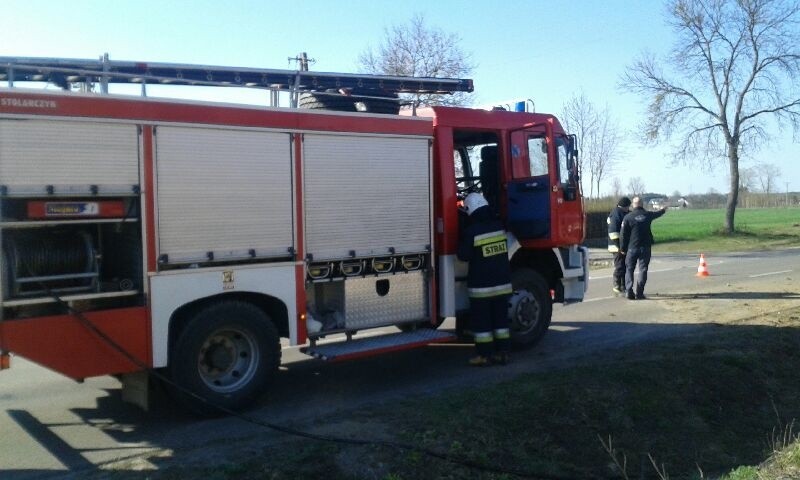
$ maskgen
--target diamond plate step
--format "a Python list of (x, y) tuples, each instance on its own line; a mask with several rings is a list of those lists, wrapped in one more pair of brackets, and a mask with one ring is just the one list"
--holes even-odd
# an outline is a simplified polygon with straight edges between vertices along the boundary
[(325, 361), (340, 361), (394, 351), (405, 350), (425, 346), (432, 343), (442, 343), (455, 341), (458, 337), (452, 332), (423, 328), (414, 331), (393, 333), (384, 335), (369, 337), (305, 347), (300, 349), (303, 353)]

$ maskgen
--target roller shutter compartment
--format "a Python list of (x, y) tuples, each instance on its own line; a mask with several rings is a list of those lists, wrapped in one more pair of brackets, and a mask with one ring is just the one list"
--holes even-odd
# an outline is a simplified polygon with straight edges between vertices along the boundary
[(304, 168), (305, 220), (307, 251), (316, 260), (346, 258), (352, 256), (363, 257), (388, 254), (392, 248), (397, 253), (424, 252), (430, 245), (430, 203), (429, 146), (427, 138), (363, 136), (308, 134), (304, 138)]
[(253, 258), (286, 257), (293, 246), (293, 231), (290, 134), (283, 133), (201, 128), (159, 126), (156, 133), (157, 194), (160, 262), (169, 264), (208, 261), (220, 261)]
[(139, 167), (138, 134), (136, 125), (100, 123), (87, 121), (35, 120), (0, 119), (0, 184), (6, 186), (8, 195), (41, 195), (49, 186), (54, 194), (131, 194), (134, 186), (139, 185)]

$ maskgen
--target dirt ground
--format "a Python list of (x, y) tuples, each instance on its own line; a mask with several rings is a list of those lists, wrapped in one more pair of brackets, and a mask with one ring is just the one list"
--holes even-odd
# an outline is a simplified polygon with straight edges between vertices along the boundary
[(756, 284), (738, 285), (727, 284), (706, 289), (702, 293), (685, 295), (679, 294), (675, 295), (665, 294), (660, 295), (664, 307), (675, 313), (675, 317), (682, 323), (702, 323), (711, 322), (721, 324), (749, 324), (782, 326), (781, 316), (772, 314), (777, 313), (800, 306), (800, 288), (792, 277), (781, 275), (763, 279)]
[[(757, 281), (717, 283), (699, 286), (700, 293), (659, 293), (658, 298), (661, 306), (675, 313), (675, 323), (704, 323), (709, 321), (724, 324), (748, 323), (780, 326), (780, 319), (772, 319), (768, 314), (800, 306), (800, 288), (793, 273), (787, 273), (758, 277)], [(590, 270), (595, 271), (611, 268), (613, 263), (609, 254), (602, 250), (596, 250), (599, 254), (590, 255)], [(687, 286), (687, 291), (693, 289)]]

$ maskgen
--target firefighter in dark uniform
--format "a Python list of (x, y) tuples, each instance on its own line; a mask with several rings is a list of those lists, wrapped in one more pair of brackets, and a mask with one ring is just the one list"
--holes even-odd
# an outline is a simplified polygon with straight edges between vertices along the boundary
[[(621, 252), (625, 257), (626, 272), (625, 277), (625, 286), (628, 300), (640, 300), (645, 299), (644, 290), (647, 279), (648, 268), (651, 257), (651, 250), (654, 240), (651, 229), (651, 222), (665, 214), (666, 208), (656, 211), (647, 211), (643, 208), (641, 199), (635, 196), (632, 202), (633, 210), (623, 218), (620, 243)], [(637, 267), (639, 271), (634, 290), (634, 272)]]
[(625, 267), (625, 255), (620, 252), (620, 233), (623, 219), (630, 210), (631, 200), (625, 196), (620, 198), (618, 204), (610, 213), (607, 219), (608, 229), (608, 251), (614, 254), (613, 263), (614, 267), (612, 279), (613, 283), (612, 288), (613, 292), (620, 294), (624, 291)]
[(510, 264), (508, 254), (506, 233), (501, 223), (492, 215), (492, 211), (484, 197), (478, 193), (471, 193), (464, 199), (464, 207), (469, 216), (469, 224), (461, 236), (457, 254), (458, 258), (469, 263), (469, 270), (467, 284), (470, 300), (470, 320), (476, 348), (476, 355), (470, 359), (469, 364), (476, 366), (486, 366), (492, 363), (505, 364), (509, 361), (510, 335), (508, 312), (508, 299), (512, 292)]

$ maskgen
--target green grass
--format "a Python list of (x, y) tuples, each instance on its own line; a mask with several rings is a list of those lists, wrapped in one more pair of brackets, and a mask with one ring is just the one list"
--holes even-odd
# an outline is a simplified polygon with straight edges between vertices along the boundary
[[(719, 475), (739, 466), (757, 464), (769, 456), (773, 429), (778, 425), (778, 430), (800, 415), (800, 381), (795, 372), (800, 360), (800, 321), (795, 310), (795, 329), (754, 326), (727, 327), (677, 346), (674, 341), (641, 351), (641, 346), (607, 355), (603, 364), (527, 376), (501, 386), (452, 394), (427, 400), (426, 404), (411, 402), (375, 413), (402, 433), (405, 440), (494, 464), (511, 465), (518, 469), (571, 478), (610, 477), (615, 473), (609, 466), (611, 459), (599, 441), (610, 437), (619, 457), (626, 457), (630, 479), (654, 475), (648, 454), (667, 470), (671, 478), (699, 478), (699, 466), (706, 474)], [(395, 462), (400, 478), (439, 478), (453, 471), (453, 466), (407, 456), (405, 461)], [(504, 478), (500, 476), (458, 470), (451, 478)]]
[(653, 222), (652, 227), (656, 243), (655, 250), (662, 252), (711, 252), (740, 251), (783, 248), (800, 246), (800, 208), (775, 208), (773, 209), (737, 209), (735, 217), (736, 234), (728, 235), (723, 233), (725, 210), (721, 209), (700, 210), (684, 209), (671, 209), (662, 217)]

